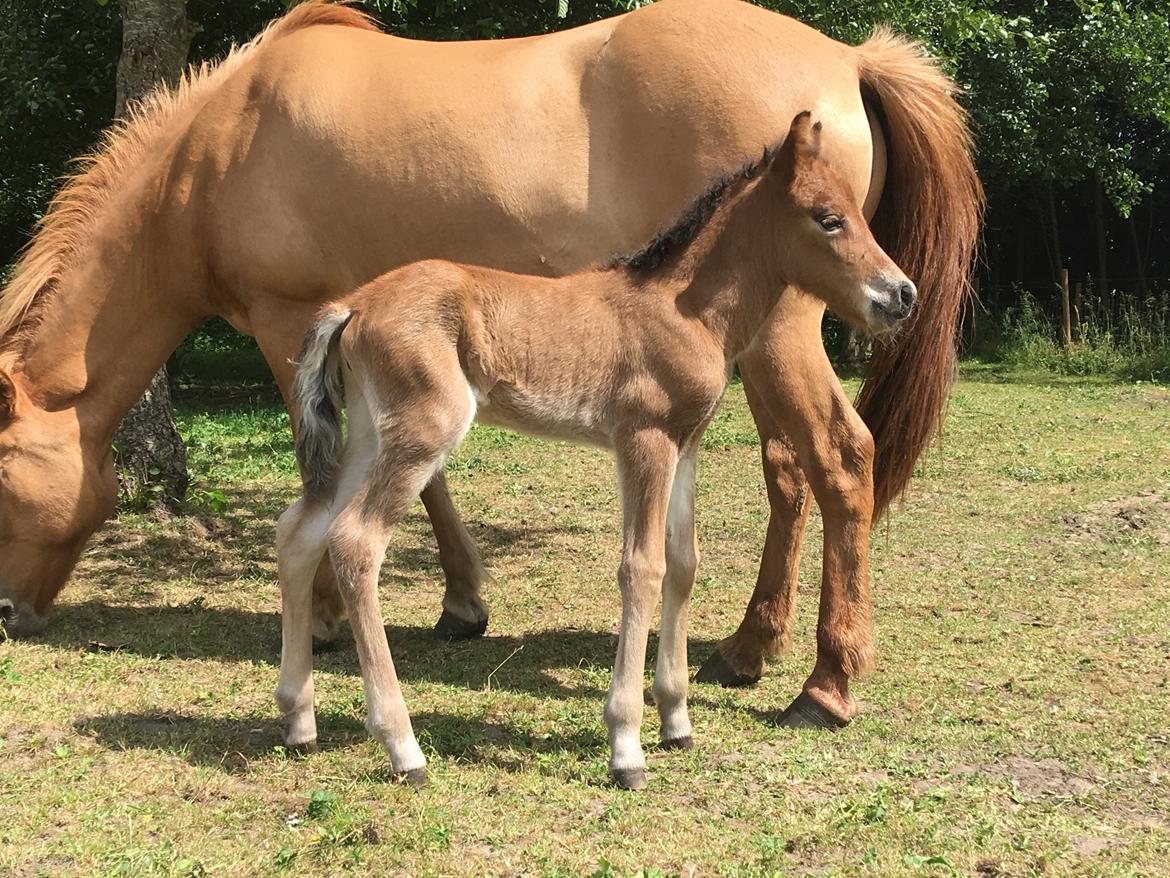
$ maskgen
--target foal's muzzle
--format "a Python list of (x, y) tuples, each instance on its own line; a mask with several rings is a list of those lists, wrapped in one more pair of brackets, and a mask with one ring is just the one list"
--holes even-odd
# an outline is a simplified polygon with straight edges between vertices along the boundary
[(899, 323), (909, 317), (912, 312), (917, 299), (917, 291), (915, 285), (908, 280), (902, 279), (896, 280), (884, 278), (870, 286), (870, 300), (873, 307), (885, 320)]

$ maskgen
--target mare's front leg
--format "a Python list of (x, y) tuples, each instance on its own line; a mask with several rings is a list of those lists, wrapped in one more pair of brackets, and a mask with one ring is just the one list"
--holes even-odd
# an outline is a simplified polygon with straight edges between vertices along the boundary
[(439, 471), (423, 491), (421, 496), (437, 541), (441, 565), (445, 576), (445, 589), (440, 617), (434, 628), (436, 636), (446, 640), (468, 639), (484, 635), (488, 622), (488, 609), (481, 596), (482, 586), (492, 580), (485, 568), (476, 547), (453, 503), (443, 473)]
[[(815, 666), (800, 695), (779, 718), (780, 724), (791, 727), (840, 728), (851, 720), (856, 710), (849, 692), (849, 681), (868, 672), (873, 660), (872, 625), (868, 570), (868, 547), (873, 508), (873, 438), (847, 398), (820, 341), (819, 320), (808, 315), (804, 334), (791, 333), (779, 344), (775, 335), (759, 338), (746, 363), (745, 377), (750, 375), (758, 389), (764, 381), (770, 382), (771, 392), (763, 398), (772, 419), (787, 435), (822, 513), (824, 524), (824, 550)], [(796, 569), (790, 570), (794, 589)]]
[(668, 506), (678, 458), (677, 445), (660, 431), (644, 430), (618, 441), (616, 451), (623, 510), (623, 553), (618, 575), (622, 606), (616, 661), (605, 713), (611, 751), (609, 772), (619, 787), (641, 790), (646, 784), (646, 763), (640, 740), (647, 641), (651, 619), (657, 603), (666, 570), (665, 533)]

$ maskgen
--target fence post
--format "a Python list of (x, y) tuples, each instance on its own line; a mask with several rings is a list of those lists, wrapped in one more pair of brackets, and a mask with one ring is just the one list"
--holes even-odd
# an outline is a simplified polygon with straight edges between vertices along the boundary
[(1068, 348), (1072, 346), (1071, 311), (1069, 280), (1069, 273), (1067, 267), (1061, 270), (1061, 289), (1063, 325), (1063, 339), (1065, 347)]
[(1080, 338), (1081, 332), (1080, 328), (1083, 310), (1083, 293), (1084, 287), (1083, 282), (1079, 281), (1075, 285), (1075, 296), (1073, 305), (1074, 313), (1074, 325), (1078, 339)]

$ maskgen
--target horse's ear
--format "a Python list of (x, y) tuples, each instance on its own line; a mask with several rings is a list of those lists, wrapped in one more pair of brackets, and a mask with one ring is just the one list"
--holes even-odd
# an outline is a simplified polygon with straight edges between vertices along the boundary
[(820, 151), (822, 126), (820, 122), (813, 123), (811, 111), (802, 111), (793, 119), (787, 136), (773, 161), (773, 166), (785, 180), (791, 180), (800, 160), (819, 157)]
[(17, 414), (19, 393), (14, 380), (6, 371), (0, 368), (0, 424), (16, 419)]

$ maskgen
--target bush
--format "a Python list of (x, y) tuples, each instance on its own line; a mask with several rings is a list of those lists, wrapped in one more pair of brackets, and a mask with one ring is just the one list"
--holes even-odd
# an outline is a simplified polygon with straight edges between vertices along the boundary
[(1047, 370), (1066, 375), (1111, 375), (1136, 380), (1170, 381), (1170, 302), (1165, 294), (1139, 302), (1130, 297), (1122, 297), (1115, 316), (1110, 304), (1094, 301), (1091, 290), (1084, 303), (1084, 310), (1074, 329), (1074, 344), (1066, 348), (1060, 340), (1061, 330), (1058, 322), (1043, 312), (1029, 291), (1017, 290), (1017, 304), (1007, 309), (999, 319), (997, 359), (1016, 367)]

